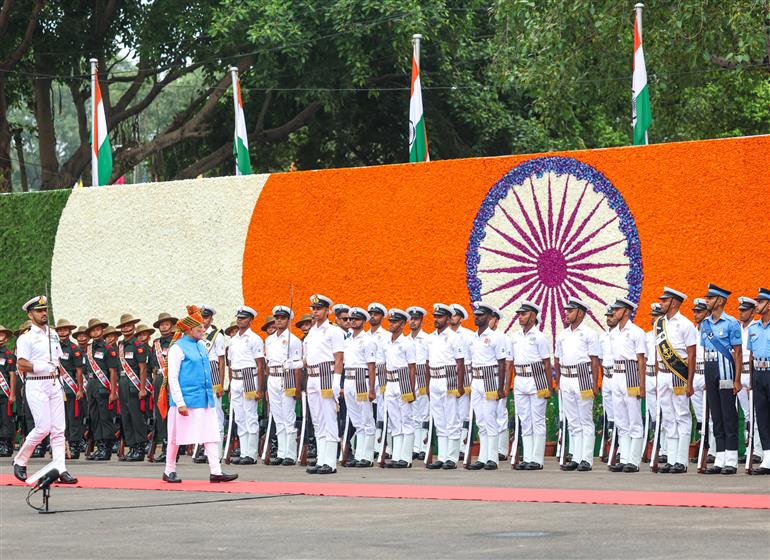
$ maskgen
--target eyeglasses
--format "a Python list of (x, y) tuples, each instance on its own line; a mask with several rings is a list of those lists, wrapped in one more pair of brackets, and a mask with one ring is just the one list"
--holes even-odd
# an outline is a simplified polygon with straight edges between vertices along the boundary
[(339, 320), (342, 321), (348, 321), (353, 320), (349, 317), (340, 317)]

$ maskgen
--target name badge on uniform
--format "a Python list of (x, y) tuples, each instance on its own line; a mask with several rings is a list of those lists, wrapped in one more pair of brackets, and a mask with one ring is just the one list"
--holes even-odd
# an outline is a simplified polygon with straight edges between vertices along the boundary
[(94, 358), (99, 359), (103, 359), (104, 357), (104, 353), (101, 351), (96, 351), (98, 352), (94, 352)]
[(125, 352), (124, 357), (127, 359), (133, 359), (134, 357), (134, 353), (132, 352)]

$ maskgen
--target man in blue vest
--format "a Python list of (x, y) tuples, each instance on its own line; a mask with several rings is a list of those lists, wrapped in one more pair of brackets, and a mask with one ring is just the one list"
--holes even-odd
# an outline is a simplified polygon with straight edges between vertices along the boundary
[(748, 347), (750, 359), (751, 375), (751, 386), (755, 411), (755, 420), (762, 443), (762, 461), (759, 467), (752, 470), (752, 474), (766, 475), (770, 474), (770, 289), (760, 287), (755, 311), (761, 317), (749, 327)]
[(741, 391), (742, 340), (740, 324), (736, 319), (724, 312), (725, 303), (731, 292), (710, 283), (705, 297), (707, 308), (710, 314), (702, 323), (700, 334), (704, 350), (704, 370), (707, 402), (713, 423), (713, 428), (716, 445), (716, 458), (714, 464), (703, 472), (706, 474), (733, 474), (737, 473), (738, 451), (738, 416), (736, 408), (736, 394)]

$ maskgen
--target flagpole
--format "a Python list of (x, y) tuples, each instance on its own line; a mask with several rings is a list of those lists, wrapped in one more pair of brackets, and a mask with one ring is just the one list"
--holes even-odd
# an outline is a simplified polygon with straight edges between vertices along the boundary
[(421, 39), (424, 37), (420, 34), (413, 34), (414, 56), (418, 70), (420, 67), (420, 49)]
[[(643, 45), (642, 34), (642, 13), (644, 8), (644, 4), (640, 2), (640, 3), (635, 4), (634, 8), (638, 26), (640, 40)], [(648, 139), (648, 133), (645, 129), (645, 145), (649, 144)]]
[[(237, 151), (237, 124), (239, 108), (238, 101), (238, 68), (235, 66), (231, 66), (230, 70), (232, 78), (234, 110), (234, 134), (233, 138), (234, 142), (234, 147)], [(235, 166), (236, 175), (240, 175), (237, 158), (236, 157)]]
[(90, 59), (91, 71), (91, 104), (92, 108), (91, 155), (91, 164), (92, 186), (99, 186), (97, 150), (98, 148), (97, 125), (97, 102), (96, 97), (97, 75), (97, 65), (98, 61), (95, 57)]

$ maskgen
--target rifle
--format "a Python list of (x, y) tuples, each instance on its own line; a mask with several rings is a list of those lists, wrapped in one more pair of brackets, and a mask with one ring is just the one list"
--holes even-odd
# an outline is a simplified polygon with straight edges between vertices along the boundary
[(345, 428), (343, 432), (342, 440), (340, 446), (339, 463), (340, 461), (343, 465), (348, 459), (350, 448), (348, 440), (349, 429), (351, 424), (351, 422), (348, 415), (346, 413), (345, 424)]
[(749, 363), (749, 408), (747, 425), (748, 423), (748, 434), (746, 446), (746, 451), (745, 472), (750, 475), (753, 474), (753, 456), (755, 424), (755, 412), (753, 392), (753, 364)]
[[(383, 413), (383, 426), (381, 431), (380, 440), (381, 441), (377, 442), (379, 446), (378, 453), (377, 463), (379, 467), (384, 467), (385, 459), (385, 453), (387, 445), (387, 436), (388, 416), (387, 407), (385, 407)], [(385, 404), (383, 398), (383, 406)]]
[(228, 427), (226, 436), (224, 452), (223, 453), (223, 457), (225, 464), (230, 464), (233, 445), (232, 446), (233, 436), (232, 432), (233, 428), (234, 409), (232, 401), (229, 402), (228, 423)]
[(558, 392), (559, 404), (559, 428), (557, 436), (557, 455), (559, 459), (559, 464), (561, 467), (564, 463), (566, 448), (566, 437), (567, 423), (566, 414), (564, 413), (562, 395), (560, 387)]
[(464, 468), (469, 469), (471, 462), (471, 447), (473, 438), (472, 433), (474, 414), (473, 407), (471, 406), (469, 414), (468, 424), (468, 428), (466, 440), (464, 447), (464, 453), (463, 462)]
[(302, 420), (298, 445), (300, 450), (298, 458), (298, 463), (302, 466), (307, 466), (307, 459), (308, 447), (306, 441), (307, 413), (307, 401), (306, 392), (302, 390), (301, 399)]
[(274, 419), (271, 411), (269, 408), (269, 414), (268, 423), (265, 435), (261, 458), (264, 464), (269, 464), (269, 457), (268, 452), (271, 446), (270, 445), (271, 431), (273, 427), (274, 423)]
[[(609, 445), (609, 452), (607, 460), (609, 466), (615, 465), (617, 461), (616, 442), (617, 444), (617, 431), (616, 427), (613, 423)], [(647, 444), (646, 438), (642, 438), (646, 449), (646, 442)]]
[(608, 428), (608, 421), (606, 412), (604, 412), (602, 421), (602, 425), (600, 445), (600, 451), (599, 460), (602, 462), (608, 462), (608, 451), (606, 448), (609, 443), (608, 439), (606, 435)]
[(433, 416), (430, 414), (429, 419), (427, 432), (426, 439), (422, 442), (427, 446), (426, 449), (424, 464), (427, 465), (433, 462), (433, 445), (432, 438), (433, 440), (434, 423)]
[(701, 439), (699, 449), (697, 467), (697, 472), (702, 474), (707, 469), (707, 458), (709, 447), (708, 441), (709, 437), (709, 419), (710, 413), (708, 403), (708, 399), (704, 393), (703, 404), (703, 411), (701, 431), (700, 435)]
[[(651, 455), (650, 460), (650, 470), (655, 473), (658, 473), (659, 455), (660, 431), (661, 427), (661, 414), (662, 410), (661, 403), (657, 402), (655, 429), (653, 438)], [(656, 387), (656, 394), (657, 392), (657, 385)]]
[(513, 439), (511, 443), (510, 452), (510, 456), (511, 468), (514, 469), (519, 464), (518, 449), (518, 444), (520, 429), (520, 420), (517, 414), (514, 417), (514, 432)]

